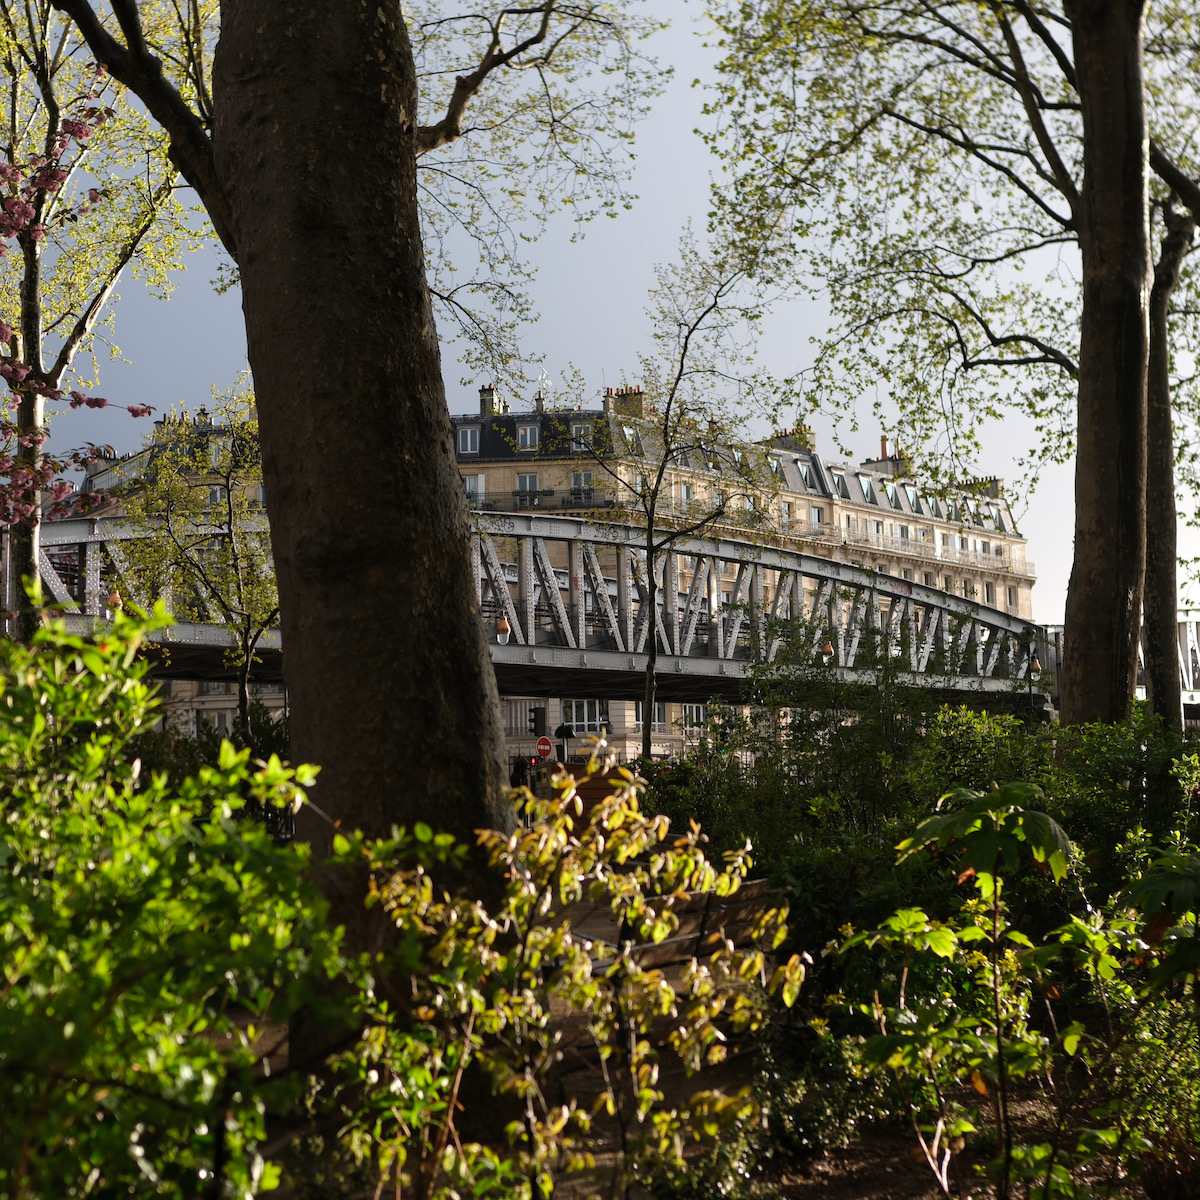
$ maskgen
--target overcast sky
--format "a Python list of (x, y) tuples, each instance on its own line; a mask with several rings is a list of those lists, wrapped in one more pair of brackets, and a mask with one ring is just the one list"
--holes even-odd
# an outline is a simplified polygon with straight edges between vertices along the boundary
[[(712, 57), (701, 44), (690, 8), (680, 0), (655, 0), (654, 13), (671, 14), (672, 27), (648, 48), (676, 68), (675, 78), (638, 133), (634, 188), (639, 197), (631, 211), (593, 221), (582, 240), (570, 241), (575, 226), (566, 219), (550, 227), (529, 251), (538, 271), (533, 293), (542, 318), (523, 336), (526, 351), (545, 354), (552, 378), (571, 362), (595, 389), (637, 379), (638, 355), (650, 349), (649, 323), (644, 311), (655, 264), (670, 257), (688, 218), (703, 231), (712, 163), (693, 130), (702, 124), (703, 92), (691, 82), (710, 73)], [(152, 404), (161, 412), (173, 406), (193, 409), (209, 401), (212, 387), (228, 388), (246, 365), (240, 298), (236, 290), (219, 296), (210, 284), (217, 272), (215, 255), (193, 255), (168, 302), (154, 300), (134, 279), (124, 279), (116, 314), (115, 340), (126, 362), (101, 360), (100, 393), (116, 405)], [(1061, 623), (1073, 545), (1073, 464), (1049, 471), (1032, 497), (1011, 499), (1039, 579), (1033, 591), (1035, 619), (1044, 623)], [(811, 362), (810, 338), (826, 329), (826, 315), (818, 303), (792, 303), (769, 317), (762, 342), (763, 363), (776, 374), (789, 374)], [(121, 411), (65, 412), (51, 424), (54, 444), (64, 447), (87, 441), (112, 444), (119, 453), (137, 448), (150, 425)], [(1024, 431), (1015, 423), (988, 431), (980, 473), (1015, 478), (1014, 463), (1024, 446)], [(445, 376), (451, 411), (470, 411), (477, 403), (477, 380), (462, 386), (463, 369), (446, 347)], [(871, 421), (869, 400), (863, 403), (861, 432), (843, 435), (858, 460), (878, 454), (879, 433)], [(830, 424), (815, 422), (818, 451), (837, 457)], [(1181, 533), (1181, 554), (1200, 557), (1200, 537)]]

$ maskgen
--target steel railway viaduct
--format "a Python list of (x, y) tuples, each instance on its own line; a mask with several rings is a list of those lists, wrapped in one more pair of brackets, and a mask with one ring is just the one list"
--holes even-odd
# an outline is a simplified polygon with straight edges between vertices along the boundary
[[(923, 585), (812, 555), (746, 540), (682, 537), (654, 561), (658, 600), (651, 613), (643, 530), (631, 526), (529, 514), (475, 513), (472, 540), (475, 582), (500, 689), (504, 695), (641, 698), (650, 636), (658, 638), (658, 693), (661, 700), (738, 700), (754, 664), (775, 661), (783, 648), (846, 681), (875, 681), (880, 653), (888, 654), (898, 682), (991, 704), (1027, 692), (1030, 700), (1053, 691), (1062, 635), (1004, 612)], [(121, 544), (138, 534), (119, 517), (79, 517), (42, 526), (40, 567), (44, 594), (60, 607), (69, 625), (83, 631), (103, 615), (110, 588), (143, 605)], [(220, 677), (231, 636), (216, 620), (210, 624), (179, 624), (157, 635), (163, 673)], [(262, 639), (261, 678), (280, 678), (282, 648), (277, 629)], [(1194, 622), (1180, 644), (1185, 687), (1200, 682)]]

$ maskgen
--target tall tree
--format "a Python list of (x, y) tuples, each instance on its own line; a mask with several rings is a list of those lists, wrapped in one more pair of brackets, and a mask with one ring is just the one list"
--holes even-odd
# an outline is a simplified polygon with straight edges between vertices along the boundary
[(168, 160), (166, 139), (96, 64), (74, 26), (60, 17), (47, 0), (22, 5), (0, 0), (0, 79), (5, 99), (0, 108), (0, 193), (4, 194), (0, 234), (15, 243), (0, 263), (0, 373), (10, 390), (15, 414), (0, 421), (0, 435), (7, 444), (0, 467), (3, 519), (9, 522), (12, 544), (6, 603), (21, 610), (19, 632), (30, 635), (36, 618), (23, 603), (22, 580), (37, 578), (42, 505), (60, 503), (70, 488), (54, 476), (73, 456), (46, 454), (47, 403), (106, 405), (105, 399), (84, 393), (95, 382), (94, 339), (110, 316), (109, 303), (122, 273), (132, 265), (155, 290), (169, 290), (169, 274), (184, 247), (194, 242), (174, 193), (175, 171)]
[(248, 741), (250, 732), (250, 679), (259, 640), (278, 620), (278, 597), (262, 500), (261, 459), (253, 394), (242, 387), (218, 398), (212, 415), (203, 409), (196, 419), (172, 416), (159, 422), (144, 451), (118, 467), (125, 480), (119, 499), (125, 518), (143, 535), (125, 548), (129, 569), (143, 607), (160, 598), (176, 619), (222, 623), (235, 639), (228, 658), (237, 672), (239, 733)]
[[(679, 541), (722, 523), (756, 523), (770, 516), (767, 499), (777, 485), (759, 446), (750, 446), (744, 424), (750, 407), (763, 412), (780, 404), (780, 390), (752, 371), (755, 324), (764, 300), (748, 279), (749, 263), (703, 252), (688, 234), (682, 239), (677, 260), (658, 269), (649, 311), (658, 353), (641, 357), (642, 385), (636, 394), (615, 398), (617, 437), (606, 434), (583, 446), (606, 477), (607, 487), (619, 505), (643, 530), (645, 610), (656, 615), (664, 599), (673, 606), (678, 598), (665, 592), (674, 576), (660, 566)], [(647, 660), (642, 705), (642, 757), (651, 759), (660, 637), (656, 619), (645, 628)]]
[[(823, 6), (780, 0), (743, 7), (725, 19), (727, 83), (719, 105), (740, 161), (731, 209), (742, 236), (753, 236), (762, 215), (790, 205), (794, 230), (827, 235), (831, 249), (819, 257), (840, 329), (818, 364), (817, 379), (857, 392), (881, 384), (908, 419), (905, 442), (920, 457), (928, 440), (959, 474), (978, 445), (978, 421), (1015, 405), (1033, 414), (1052, 453), (1069, 423), (1068, 395), (1073, 390), (1079, 499), (1063, 710), (1067, 720), (1116, 719), (1128, 713), (1132, 695), (1144, 554), (1146, 336), (1149, 265), (1141, 4), (1032, 7), (1020, 0), (930, 6), (912, 0), (866, 5), (850, 0)], [(1045, 282), (1029, 285), (1021, 270), (1041, 274)]]
[[(417, 155), (452, 145), (467, 131), (467, 109), (485, 91), (522, 78), (547, 95), (557, 54), (567, 56), (582, 36), (625, 40), (620, 8), (544, 3), (480, 18), (480, 52), (473, 69), (456, 77), (437, 119), (423, 121), (409, 30), (399, 5), (283, 0), (226, 0), (213, 69), (210, 110), (189, 104), (170, 67), (153, 51), (134, 0), (113, 0), (114, 31), (87, 0), (56, 0), (78, 23), (97, 57), (138, 95), (171, 136), (172, 152), (239, 268), (258, 411), (291, 706), (294, 753), (323, 767), (317, 803), (333, 817), (375, 832), (421, 817), (468, 838), (477, 827), (507, 823), (498, 696), (472, 584), (466, 503), (454, 463), (422, 238)], [(320, 825), (306, 831), (321, 848), (331, 833)]]

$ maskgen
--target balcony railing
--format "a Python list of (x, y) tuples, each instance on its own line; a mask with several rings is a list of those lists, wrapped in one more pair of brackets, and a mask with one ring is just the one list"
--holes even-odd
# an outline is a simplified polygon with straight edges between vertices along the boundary
[(599, 489), (592, 487), (575, 488), (497, 491), (467, 493), (471, 508), (483, 512), (537, 511), (541, 512), (580, 509), (615, 508), (615, 501)]

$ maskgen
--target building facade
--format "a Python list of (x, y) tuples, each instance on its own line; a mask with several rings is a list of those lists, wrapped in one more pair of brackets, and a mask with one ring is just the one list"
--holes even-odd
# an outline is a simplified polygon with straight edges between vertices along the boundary
[[(906, 461), (882, 444), (880, 458), (854, 464), (819, 455), (805, 431), (792, 431), (752, 445), (735, 445), (706, 430), (664, 449), (661, 429), (645, 405), (639, 388), (609, 389), (599, 408), (549, 409), (538, 395), (530, 411), (513, 412), (487, 387), (480, 390), (479, 413), (452, 417), (457, 462), (471, 506), (481, 511), (539, 513), (636, 524), (642, 521), (648, 482), (662, 476), (654, 504), (659, 528), (688, 528), (700, 522), (704, 535), (776, 546), (873, 570), (882, 575), (920, 583), (1031, 621), (1034, 571), (998, 478), (987, 478), (950, 493), (931, 493), (908, 474)], [(580, 737), (605, 731), (617, 752), (631, 757), (641, 751), (641, 704), (598, 697), (588, 699), (508, 697), (504, 699), (510, 753), (516, 759), (532, 753), (537, 734), (568, 726)], [(701, 736), (707, 717), (703, 705), (658, 704), (652, 727), (655, 756), (678, 756)], [(687, 588), (691, 564), (680, 554), (669, 575)]]

